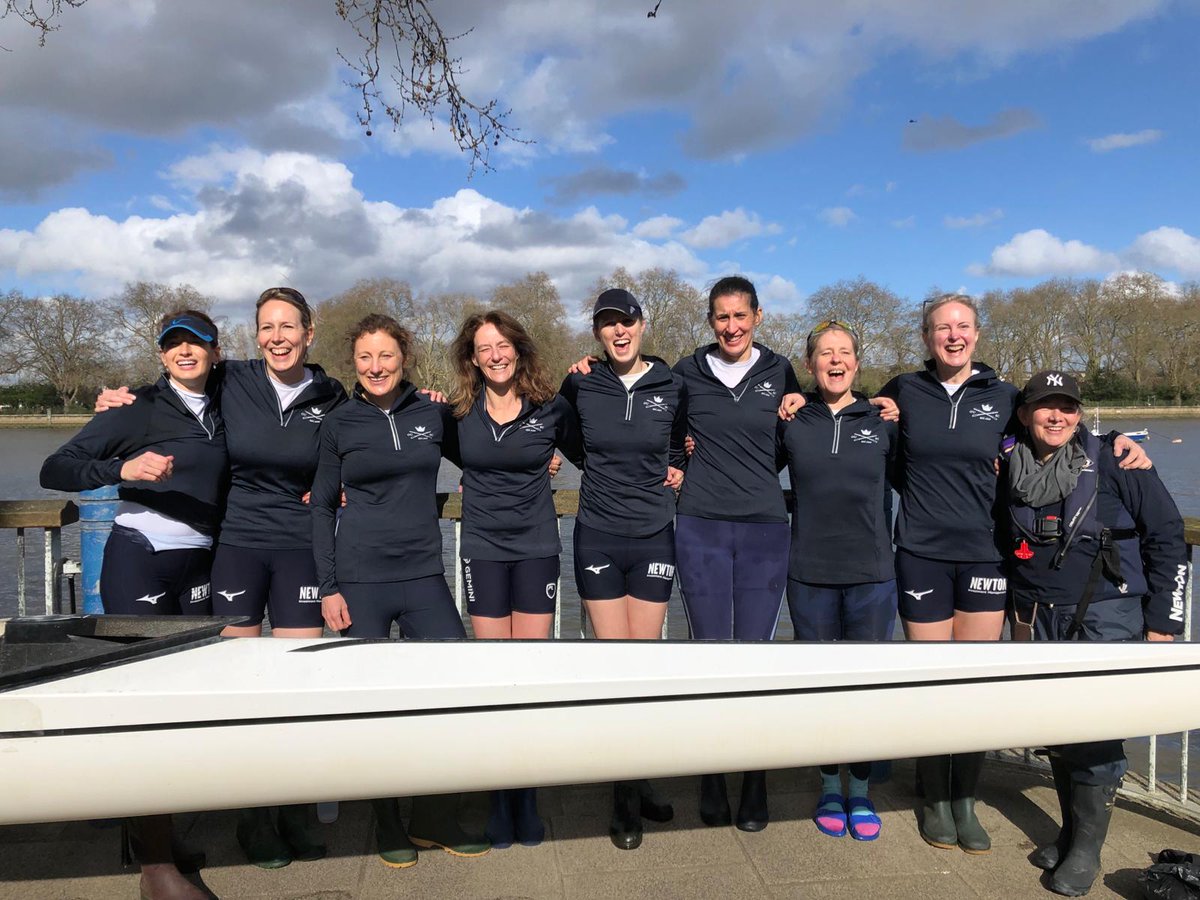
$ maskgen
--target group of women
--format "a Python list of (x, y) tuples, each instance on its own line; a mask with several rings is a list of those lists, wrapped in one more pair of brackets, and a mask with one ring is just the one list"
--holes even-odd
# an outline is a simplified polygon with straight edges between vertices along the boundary
[[(673, 366), (640, 351), (647, 324), (636, 297), (621, 288), (604, 291), (593, 305), (593, 332), (605, 357), (580, 360), (557, 391), (527, 331), (503, 310), (467, 318), (450, 348), (457, 379), (447, 404), (421, 393), (405, 378), (413, 335), (389, 316), (367, 315), (348, 335), (357, 381), (350, 395), (304, 357), (313, 336), (311, 313), (300, 293), (283, 287), (263, 292), (256, 309), (260, 361), (219, 363), (217, 328), (204, 314), (185, 310), (164, 319), (159, 340), (166, 375), (153, 387), (103, 394), (101, 406), (113, 406), (45, 462), (43, 485), (72, 491), (120, 482), (122, 503), (106, 555), (102, 595), (107, 611), (215, 613), (246, 616), (253, 625), (229, 629), (230, 636), (257, 635), (266, 608), (276, 637), (320, 635), (323, 625), (346, 636), (383, 637), (395, 622), (407, 639), (465, 638), (443, 571), (435, 481), (442, 458), (463, 469), (462, 575), (473, 632), (483, 638), (548, 638), (556, 596), (561, 548), (548, 473), (557, 449), (583, 470), (573, 548), (576, 585), (597, 639), (657, 639), (676, 574), (693, 639), (772, 640), (785, 594), (797, 640), (887, 640), (898, 609), (909, 640), (999, 639), (1006, 609), (1010, 522), (1025, 522), (1001, 501), (1024, 494), (1000, 492), (997, 457), (1003, 434), (1038, 435), (1041, 396), (1028, 423), (1016, 390), (973, 359), (979, 316), (971, 298), (951, 294), (925, 304), (921, 332), (931, 358), (922, 372), (898, 376), (872, 401), (851, 389), (859, 366), (858, 340), (851, 326), (826, 320), (809, 334), (804, 361), (816, 389), (803, 395), (790, 361), (753, 340), (763, 314), (752, 282), (732, 275), (710, 289), (708, 316), (715, 340)], [(455, 796), (416, 798), (407, 830), (395, 799), (375, 800), (379, 854), (391, 866), (413, 865), (417, 847), (441, 847), (463, 857), (545, 838), (533, 788), (494, 792), (484, 838), (460, 828)], [(919, 760), (922, 837), (935, 846), (985, 852), (991, 844), (973, 809), (982, 753)], [(308, 808), (244, 811), (237, 836), (251, 861), (269, 867), (324, 854), (307, 829)], [(823, 767), (815, 826), (832, 837), (877, 838), (882, 824), (869, 798), (869, 764), (855, 763), (844, 790), (838, 766)], [(746, 772), (735, 819), (721, 773), (701, 777), (700, 814), (704, 824), (758, 831), (769, 823), (765, 772)], [(674, 813), (644, 780), (614, 784), (611, 838), (623, 850), (642, 843), (642, 818), (667, 822)], [(147, 895), (181, 889), (170, 853), (169, 826), (159, 821), (136, 828)], [(1103, 469), (1134, 485), (1158, 484), (1154, 473), (1118, 470), (1110, 458), (1133, 447), (1120, 439)], [(795, 500), (791, 524), (777, 474), (786, 464)], [(901, 496), (893, 559), (889, 484)], [(1120, 466), (1148, 465), (1136, 449)], [(1035, 610), (1041, 577), (1027, 579)], [(1062, 859), (1073, 859), (1069, 836), (1059, 841)], [(1085, 554), (1093, 545), (1082, 539), (1068, 549)]]

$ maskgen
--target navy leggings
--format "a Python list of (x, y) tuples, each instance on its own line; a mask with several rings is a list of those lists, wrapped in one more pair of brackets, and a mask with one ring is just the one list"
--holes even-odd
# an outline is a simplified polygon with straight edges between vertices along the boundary
[(886, 641), (891, 639), (897, 612), (897, 592), (895, 579), (884, 582), (844, 585), (809, 584), (788, 578), (787, 598), (796, 641)]
[(405, 639), (426, 640), (466, 639), (465, 629), (443, 576), (439, 574), (400, 582), (364, 583), (344, 583), (340, 585), (352, 623), (341, 635), (348, 637), (369, 638), (389, 637), (392, 622), (397, 622)]
[(790, 529), (787, 523), (755, 523), (714, 520), (679, 514), (675, 522), (676, 562), (683, 602), (692, 638), (704, 640), (772, 640), (776, 630), (786, 582)]

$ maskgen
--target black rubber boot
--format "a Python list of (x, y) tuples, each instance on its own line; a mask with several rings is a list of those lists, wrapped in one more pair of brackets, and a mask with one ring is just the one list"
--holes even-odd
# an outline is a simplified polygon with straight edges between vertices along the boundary
[(290, 864), (292, 860), (291, 849), (279, 834), (272, 820), (272, 809), (263, 807), (240, 810), (236, 831), (236, 838), (246, 856), (248, 862), (255, 866), (266, 869), (275, 869), (284, 867)]
[(536, 788), (523, 788), (512, 791), (513, 805), (513, 817), (516, 840), (524, 846), (538, 846), (545, 838), (546, 828), (538, 813)]
[(376, 842), (378, 855), (384, 864), (394, 868), (408, 868), (418, 863), (418, 852), (410, 841), (401, 819), (397, 800), (393, 798), (371, 800), (376, 819)]
[(613, 812), (610, 827), (610, 838), (615, 847), (622, 850), (632, 850), (638, 848), (642, 842), (643, 832), (640, 813), (640, 797), (637, 782), (621, 781), (613, 784)]
[(1053, 873), (1050, 883), (1051, 891), (1066, 896), (1082, 896), (1088, 893), (1101, 868), (1101, 850), (1107, 835), (1119, 782), (1100, 786), (1075, 783), (1071, 786), (1072, 831), (1070, 848)]
[(636, 782), (639, 792), (641, 818), (656, 822), (663, 823), (671, 821), (674, 816), (673, 806), (668, 802), (660, 800), (648, 779), (641, 779)]
[(471, 834), (464, 831), (458, 821), (458, 794), (445, 794), (413, 797), (413, 809), (409, 830), (409, 840), (419, 848), (440, 848), (454, 856), (469, 857), (481, 856), (490, 851), (491, 845), (485, 837)]
[(744, 772), (739, 807), (737, 815), (736, 826), (739, 830), (750, 832), (759, 832), (766, 828), (769, 822), (766, 781), (766, 772), (761, 770)]
[(493, 848), (500, 849), (510, 848), (516, 838), (515, 833), (513, 807), (512, 802), (514, 791), (507, 789), (492, 791), (490, 798), (490, 808), (485, 830), (485, 835), (491, 844)]
[(282, 806), (279, 810), (278, 827), (279, 835), (290, 849), (292, 860), (312, 861), (324, 858), (328, 849), (314, 837), (311, 831), (313, 824), (313, 805), (307, 804)]
[(989, 852), (991, 848), (990, 837), (978, 820), (975, 811), (975, 793), (985, 757), (983, 752), (953, 755), (950, 772), (951, 806), (959, 847), (969, 854), (981, 854)]
[(711, 827), (727, 826), (732, 824), (732, 814), (728, 798), (725, 777), (722, 773), (717, 775), (702, 775), (700, 782), (700, 817), (704, 824)]
[(916, 764), (922, 788), (923, 800), (919, 825), (921, 837), (930, 845), (942, 849), (953, 849), (958, 846), (958, 836), (950, 801), (950, 778), (951, 756), (918, 757)]
[(1037, 850), (1029, 858), (1032, 864), (1043, 870), (1053, 870), (1066, 855), (1070, 847), (1072, 828), (1071, 797), (1072, 798), (1070, 770), (1058, 755), (1051, 755), (1050, 763), (1060, 807), (1062, 824), (1058, 835), (1053, 843)]

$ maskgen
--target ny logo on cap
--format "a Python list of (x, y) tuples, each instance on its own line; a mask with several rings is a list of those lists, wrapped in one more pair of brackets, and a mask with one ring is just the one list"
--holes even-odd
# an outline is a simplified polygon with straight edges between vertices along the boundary
[(1061, 374), (1049, 373), (1047, 376), (1047, 384), (1050, 386), (1063, 387), (1063, 379)]

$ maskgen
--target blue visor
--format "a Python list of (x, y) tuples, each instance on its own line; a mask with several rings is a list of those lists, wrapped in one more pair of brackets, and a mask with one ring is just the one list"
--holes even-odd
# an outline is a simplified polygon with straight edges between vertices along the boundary
[(161, 347), (166, 336), (171, 332), (177, 330), (184, 330), (204, 341), (214, 346), (218, 344), (218, 334), (217, 329), (196, 316), (188, 315), (180, 315), (170, 320), (164, 328), (158, 337), (158, 343)]

